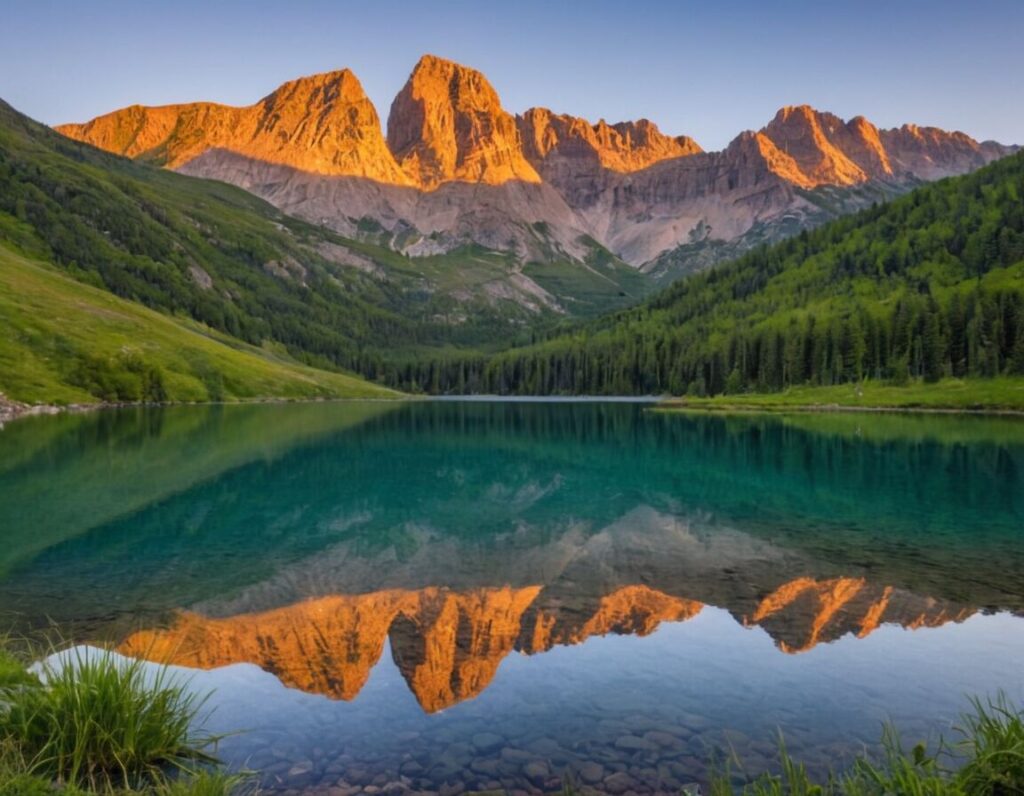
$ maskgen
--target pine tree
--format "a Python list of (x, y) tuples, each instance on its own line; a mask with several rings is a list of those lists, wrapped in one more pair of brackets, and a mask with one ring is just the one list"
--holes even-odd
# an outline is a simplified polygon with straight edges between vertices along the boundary
[(937, 382), (943, 375), (942, 365), (943, 353), (943, 346), (939, 321), (939, 309), (933, 302), (925, 313), (922, 334), (922, 375), (927, 382)]

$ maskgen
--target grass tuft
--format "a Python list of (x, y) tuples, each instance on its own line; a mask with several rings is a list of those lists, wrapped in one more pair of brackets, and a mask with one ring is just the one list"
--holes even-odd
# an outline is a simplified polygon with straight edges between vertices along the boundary
[(32, 779), (97, 792), (113, 792), (135, 788), (167, 788), (167, 794), (193, 793), (172, 778), (184, 774), (207, 794), (224, 793), (229, 782), (219, 774), (205, 774), (202, 769), (217, 762), (209, 751), (216, 739), (193, 731), (205, 701), (174, 680), (166, 668), (153, 670), (142, 661), (122, 658), (109, 651), (75, 649), (66, 651), (53, 663), (41, 664), (41, 676), (33, 682), (6, 686), (0, 692), (0, 739), (6, 747), (7, 769), (19, 771), (25, 784)]
[(1003, 694), (985, 703), (973, 698), (974, 713), (965, 715), (960, 730), (964, 737), (959, 746), (968, 760), (959, 773), (959, 779), (964, 791), (968, 796), (1024, 794), (1024, 711), (1013, 711)]
[(1003, 694), (986, 701), (972, 700), (973, 712), (962, 715), (960, 725), (953, 729), (962, 739), (952, 746), (940, 739), (933, 753), (924, 742), (905, 750), (897, 731), (889, 725), (883, 730), (881, 755), (878, 760), (863, 755), (842, 775), (829, 774), (823, 782), (814, 782), (805, 765), (792, 759), (780, 740), (780, 774), (762, 773), (738, 790), (732, 785), (732, 775), (728, 764), (711, 778), (709, 796), (813, 796), (1024, 796), (1024, 712), (1012, 709)]

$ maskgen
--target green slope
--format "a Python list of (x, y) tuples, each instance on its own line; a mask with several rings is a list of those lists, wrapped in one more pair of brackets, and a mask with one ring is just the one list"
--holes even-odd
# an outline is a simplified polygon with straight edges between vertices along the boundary
[(663, 402), (659, 407), (667, 411), (688, 411), (692, 409), (720, 411), (755, 411), (784, 412), (848, 410), (853, 411), (883, 409), (935, 411), (940, 410), (998, 412), (1024, 412), (1024, 378), (1017, 376), (993, 378), (944, 378), (934, 382), (917, 381), (905, 384), (894, 384), (871, 380), (827, 386), (798, 385), (776, 392), (721, 394), (708, 397), (689, 396)]
[(567, 315), (587, 317), (634, 302), (647, 294), (651, 280), (596, 247), (590, 263), (557, 262), (530, 275), (550, 291), (565, 313), (533, 300), (528, 290), (516, 289), (525, 267), (506, 255), (476, 247), (415, 259), (370, 242), (350, 240), (284, 214), (247, 192), (222, 183), (184, 176), (74, 142), (34, 122), (0, 101), (0, 242), (58, 266), (77, 279), (167, 313), (182, 314), (254, 345), (275, 340), (305, 362), (356, 371), (376, 380), (388, 358), (428, 347), (456, 346), (484, 350), (529, 338), (529, 328), (558, 322)]
[(159, 400), (186, 401), (230, 400), (267, 398), (393, 397), (394, 392), (349, 375), (316, 369), (297, 363), (280, 349), (253, 347), (187, 319), (171, 317), (73, 280), (48, 265), (17, 255), (0, 245), (0, 392), (17, 401), (52, 403)]
[(899, 386), (914, 382), (1024, 376), (1024, 154), (1016, 154), (969, 175), (924, 186), (903, 197), (769, 247), (763, 247), (707, 273), (685, 278), (638, 308), (611, 315), (573, 331), (489, 358), (448, 358), (408, 369), (396, 383), (411, 389), (508, 393), (687, 394), (696, 396), (777, 391), (799, 385), (827, 386), (874, 380)]

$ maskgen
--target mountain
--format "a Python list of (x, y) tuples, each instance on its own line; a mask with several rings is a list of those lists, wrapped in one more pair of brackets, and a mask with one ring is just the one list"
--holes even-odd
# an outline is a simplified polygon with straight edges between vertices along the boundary
[(574, 153), (582, 159), (589, 158), (605, 169), (625, 173), (641, 170), (661, 160), (698, 154), (703, 151), (695, 140), (686, 136), (670, 137), (662, 133), (655, 124), (645, 119), (611, 125), (602, 119), (595, 125), (582, 118), (556, 114), (546, 108), (532, 108), (516, 117), (525, 156), (542, 169), (549, 158), (560, 153), (571, 157)]
[(736, 255), (756, 244), (773, 241), (903, 192), (924, 181), (971, 171), (1015, 149), (992, 142), (980, 143), (963, 134), (910, 125), (882, 131), (861, 116), (847, 122), (805, 106), (785, 107), (761, 130), (740, 133), (723, 151), (707, 153), (688, 136), (668, 136), (647, 119), (609, 124), (533, 108), (515, 117), (502, 106), (498, 93), (481, 72), (429, 54), (420, 59), (390, 107), (385, 141), (376, 112), (350, 70), (292, 80), (252, 107), (238, 108), (202, 103), (154, 108), (133, 106), (84, 123), (58, 126), (62, 134), (129, 157), (143, 158), (185, 173), (231, 182), (270, 201), (279, 208), (349, 236), (367, 237), (414, 257), (454, 251), (471, 243), (509, 254), (520, 264), (568, 261), (584, 265), (601, 248), (663, 282)]
[[(0, 102), (0, 244), (16, 256), (57, 267), (66, 275), (171, 316), (186, 317), (239, 346), (272, 348), (291, 362), (360, 372), (376, 380), (384, 359), (415, 356), (420, 349), (459, 346), (486, 349), (530, 334), (530, 327), (574, 315), (592, 315), (637, 300), (647, 292), (647, 279), (595, 245), (585, 263), (550, 262), (541, 274), (512, 261), (510, 257), (475, 246), (413, 260), (385, 247), (349, 238), (289, 216), (247, 192), (222, 183), (197, 179), (152, 165), (154, 145), (172, 162), (191, 162), (201, 128), (225, 145), (244, 132), (245, 152), (307, 167), (388, 176), (377, 155), (390, 157), (371, 106), (361, 100), (361, 88), (347, 72), (288, 84), (254, 109), (223, 114), (217, 106), (135, 111), (129, 116), (92, 124), (88, 133), (141, 157), (134, 162), (61, 136)], [(118, 393), (98, 386), (84, 394), (67, 381), (68, 373), (19, 388), (10, 370), (0, 378), (0, 390), (13, 400), (80, 401)], [(289, 115), (298, 103), (311, 110), (323, 126)], [(50, 357), (51, 338), (31, 337), (40, 357)], [(217, 148), (200, 157), (243, 158), (240, 154)], [(406, 180), (393, 159), (385, 162), (395, 180)], [(167, 140), (167, 128), (183, 133)], [(347, 119), (342, 136), (338, 116)]]
[[(754, 391), (772, 392), (796, 385), (833, 385), (875, 379), (902, 386), (912, 379), (934, 382), (944, 377), (1024, 376), (1024, 152), (997, 161), (974, 173), (926, 185), (901, 198), (753, 252), (709, 272), (684, 279), (634, 309), (615, 314), (525, 348), (510, 350), (488, 360), (472, 358), (451, 363), (452, 372), (430, 367), (431, 382), (439, 391), (466, 390), (488, 393), (684, 394), (700, 396)], [(813, 157), (798, 151), (788, 165), (810, 180), (840, 173), (859, 180), (857, 169), (884, 168), (886, 162), (864, 153), (857, 158)], [(792, 114), (776, 119), (782, 128), (793, 124)], [(422, 383), (422, 376), (411, 374), (406, 386)], [(1019, 405), (1019, 399), (1007, 394), (1004, 405)], [(797, 123), (806, 126), (812, 118), (805, 114)], [(898, 157), (914, 158), (912, 148)]]
[(66, 135), (127, 156), (156, 159), (170, 168), (178, 168), (209, 150), (224, 150), (265, 162), (309, 171), (328, 176), (358, 176), (384, 183), (409, 184), (384, 142), (377, 113), (354, 74), (348, 69), (290, 81), (254, 105), (242, 108), (205, 103), (147, 108), (135, 105), (121, 113), (101, 117), (85, 125), (62, 128)]
[(480, 72), (430, 55), (421, 59), (392, 104), (388, 122), (387, 143), (405, 171), (423, 190), (433, 190), (443, 183), (455, 181), (496, 185), (512, 181), (538, 183), (541, 179), (521, 152), (515, 118), (502, 108), (497, 92)]

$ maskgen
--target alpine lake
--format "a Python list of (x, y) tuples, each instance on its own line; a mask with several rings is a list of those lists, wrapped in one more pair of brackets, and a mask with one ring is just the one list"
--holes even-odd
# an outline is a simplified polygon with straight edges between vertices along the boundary
[(859, 752), (875, 748), (887, 721), (910, 743), (947, 737), (972, 696), (1024, 701), (1024, 419), (884, 414), (709, 415), (664, 413), (640, 402), (470, 400), (149, 408), (23, 419), (0, 431), (0, 631), (59, 638), (169, 665), (207, 700), (205, 729), (226, 734), (216, 753), (233, 768), (255, 770), (268, 793), (559, 792), (567, 777), (580, 788), (616, 794), (679, 792), (729, 756), (756, 772), (775, 762), (780, 732), (790, 753), (814, 770), (840, 769)]

